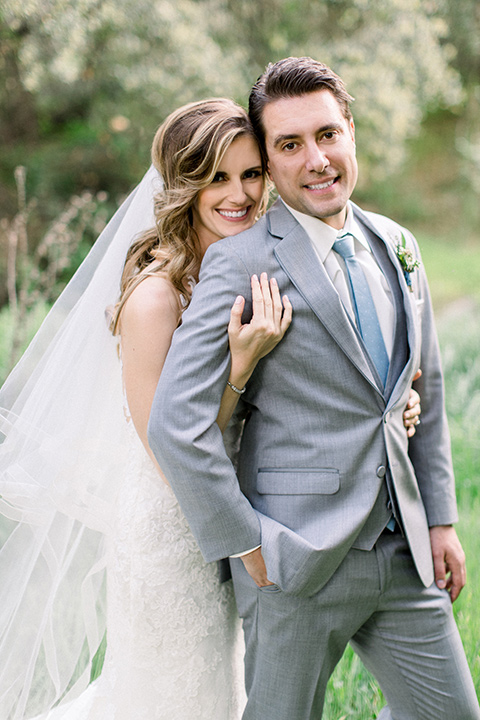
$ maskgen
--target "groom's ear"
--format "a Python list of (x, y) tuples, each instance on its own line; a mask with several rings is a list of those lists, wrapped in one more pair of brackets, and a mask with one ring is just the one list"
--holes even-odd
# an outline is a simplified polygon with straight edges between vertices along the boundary
[(351, 137), (355, 145), (355, 125), (352, 117), (349, 122), (349, 129)]

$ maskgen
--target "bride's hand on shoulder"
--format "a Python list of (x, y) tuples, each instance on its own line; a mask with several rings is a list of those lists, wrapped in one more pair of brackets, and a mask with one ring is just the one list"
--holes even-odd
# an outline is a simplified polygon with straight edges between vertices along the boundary
[(274, 278), (268, 279), (267, 273), (263, 272), (258, 280), (257, 275), (252, 276), (251, 281), (253, 314), (249, 323), (242, 324), (242, 315), (246, 301), (242, 296), (238, 296), (231, 310), (230, 320), (228, 328), (229, 341), (232, 361), (231, 376), (239, 382), (244, 382), (251, 373), (259, 360), (270, 352), (283, 338), (292, 320), (292, 306), (286, 294), (281, 298), (277, 282)]

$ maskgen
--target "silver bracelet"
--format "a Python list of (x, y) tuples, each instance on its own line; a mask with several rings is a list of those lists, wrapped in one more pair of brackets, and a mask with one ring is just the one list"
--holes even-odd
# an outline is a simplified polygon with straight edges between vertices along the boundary
[(239, 395), (241, 395), (245, 392), (246, 388), (246, 386), (241, 389), (240, 389), (233, 384), (228, 380), (227, 379), (227, 384), (233, 391)]

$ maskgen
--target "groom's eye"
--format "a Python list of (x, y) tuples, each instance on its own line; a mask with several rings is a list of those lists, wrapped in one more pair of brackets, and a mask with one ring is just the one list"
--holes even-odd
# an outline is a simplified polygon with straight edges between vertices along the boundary
[(294, 142), (289, 142), (282, 146), (282, 148), (283, 150), (290, 151), (296, 148), (296, 143)]

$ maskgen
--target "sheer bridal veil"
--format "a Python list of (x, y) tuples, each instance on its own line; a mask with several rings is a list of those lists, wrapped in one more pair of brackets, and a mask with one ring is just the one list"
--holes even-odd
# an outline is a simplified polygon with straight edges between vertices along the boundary
[(108, 534), (115, 502), (115, 493), (126, 456), (124, 405), (117, 339), (110, 334), (105, 314), (106, 308), (117, 301), (126, 252), (141, 231), (153, 227), (153, 195), (162, 188), (158, 172), (152, 167), (105, 228), (87, 257), (50, 312), (33, 341), (0, 392), (0, 712), (2, 720), (15, 720), (43, 713), (63, 699), (76, 697), (89, 683), (90, 664), (105, 631), (105, 539)]

